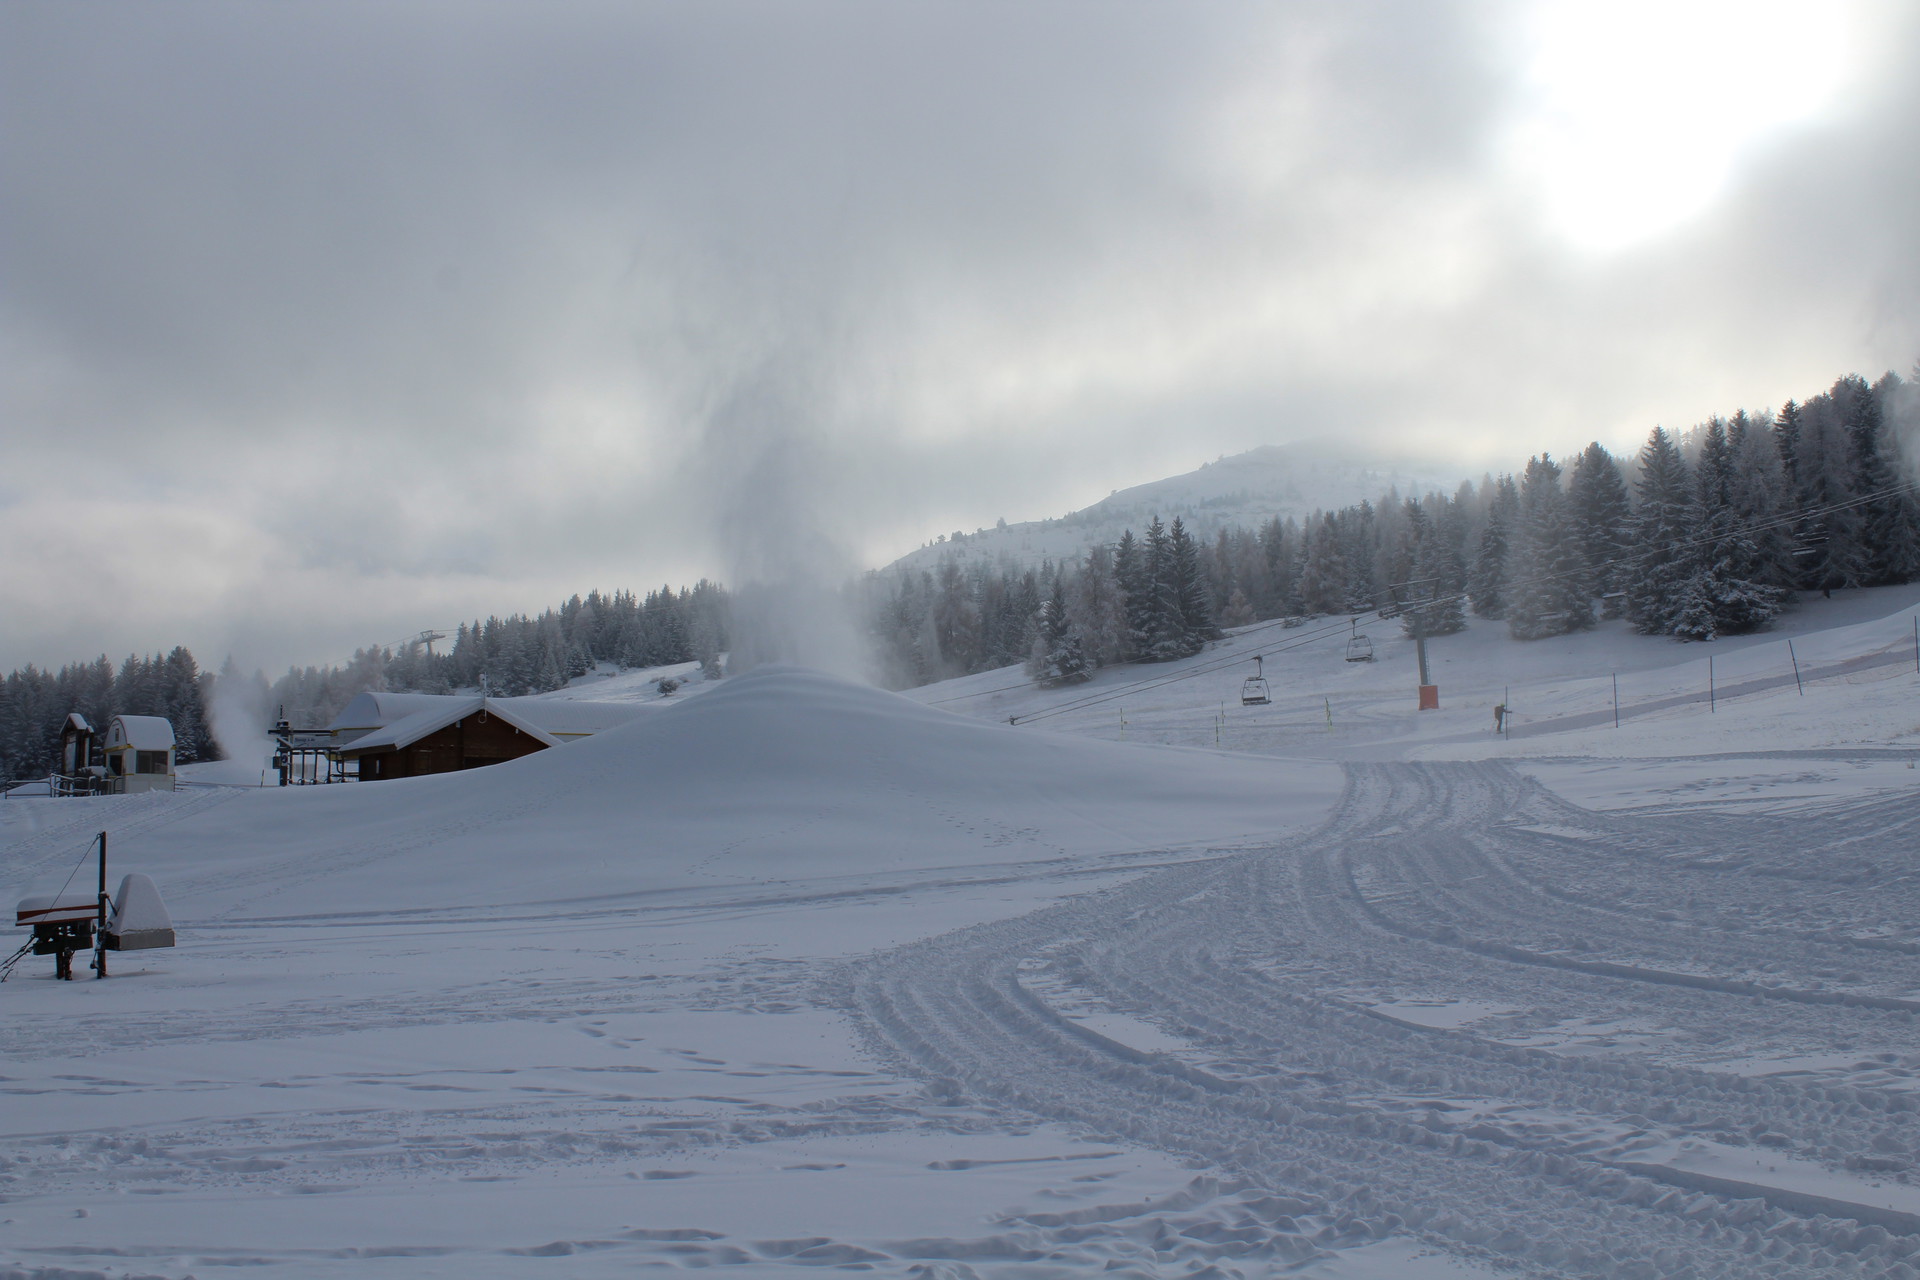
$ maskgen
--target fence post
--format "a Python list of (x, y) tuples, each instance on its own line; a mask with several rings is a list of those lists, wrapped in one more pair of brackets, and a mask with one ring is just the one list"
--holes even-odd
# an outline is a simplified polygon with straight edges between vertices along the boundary
[(1709, 681), (1710, 713), (1717, 712), (1714, 675), (1714, 658), (1710, 654), (1709, 661)]
[(1797, 689), (1800, 696), (1804, 697), (1804, 687), (1802, 682), (1801, 673), (1797, 663), (1797, 658), (1792, 641), (1788, 640), (1790, 660), (1792, 662)]
[(1613, 708), (1614, 726), (1617, 730), (1620, 726), (1620, 722), (1617, 673), (1613, 673), (1612, 678)]

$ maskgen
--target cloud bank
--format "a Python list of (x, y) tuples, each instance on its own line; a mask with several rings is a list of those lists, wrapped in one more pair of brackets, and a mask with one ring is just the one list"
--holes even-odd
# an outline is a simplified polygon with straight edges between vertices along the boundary
[[(1920, 16), (1896, 3), (1840, 7), (1851, 43), (1819, 110), (1783, 116), (1727, 157), (1711, 201), (1656, 234), (1597, 250), (1574, 236), (1514, 138), (1539, 122), (1537, 9), (1522, 3), (1221, 6), (409, 4), (119, 6), (81, 1), (0, 10), (0, 350), (0, 667), (188, 643), (208, 661), (311, 662), (481, 613), (543, 607), (574, 591), (873, 564), (939, 531), (1058, 512), (1231, 450), (1327, 434), (1475, 468), (1809, 393), (1844, 371), (1907, 370), (1920, 345)], [(1796, 93), (1796, 74), (1697, 21), (1698, 75), (1722, 98)], [(1603, 89), (1627, 102), (1668, 82), (1672, 59)], [(1653, 12), (1622, 11), (1652, 43), (1676, 38)]]

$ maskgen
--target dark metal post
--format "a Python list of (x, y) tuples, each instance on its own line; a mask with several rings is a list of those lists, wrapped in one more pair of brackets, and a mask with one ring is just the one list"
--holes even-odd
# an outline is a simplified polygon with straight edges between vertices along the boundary
[(108, 976), (105, 939), (108, 920), (109, 898), (107, 888), (107, 831), (101, 831), (99, 836), (98, 889), (95, 959), (94, 966), (97, 978), (103, 979)]
[(1617, 672), (1612, 674), (1612, 682), (1614, 726), (1617, 730), (1620, 725)]
[(1710, 654), (1709, 661), (1709, 679), (1710, 713), (1716, 712), (1717, 708), (1714, 675), (1714, 658)]
[(1789, 646), (1790, 660), (1793, 666), (1797, 689), (1800, 696), (1804, 696), (1804, 688), (1793, 645), (1789, 639)]

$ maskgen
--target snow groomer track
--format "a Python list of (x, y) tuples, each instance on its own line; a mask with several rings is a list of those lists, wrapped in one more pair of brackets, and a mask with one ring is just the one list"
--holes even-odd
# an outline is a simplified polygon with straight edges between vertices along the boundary
[(1352, 765), (1342, 803), (1322, 829), (1272, 850), (1182, 866), (1026, 916), (908, 945), (853, 967), (848, 998), (886, 1055), (944, 1096), (1064, 1122), (1096, 1137), (1142, 1143), (1206, 1163), (1242, 1184), (1236, 1215), (1163, 1240), (1166, 1261), (1270, 1266), (1286, 1242), (1333, 1247), (1400, 1235), (1532, 1275), (1650, 1277), (1920, 1276), (1920, 1074), (1920, 938), (1913, 867), (1920, 805), (1882, 799), (1783, 818), (1717, 814), (1609, 815), (1574, 808), (1501, 763)]

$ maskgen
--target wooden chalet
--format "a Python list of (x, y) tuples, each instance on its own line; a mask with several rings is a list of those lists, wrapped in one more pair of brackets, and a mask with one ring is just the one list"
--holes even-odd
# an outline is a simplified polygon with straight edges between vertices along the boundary
[(518, 709), (488, 697), (436, 697), (433, 702), (335, 748), (338, 758), (355, 763), (361, 781), (424, 776), (496, 764), (560, 745), (562, 740), (538, 726)]

